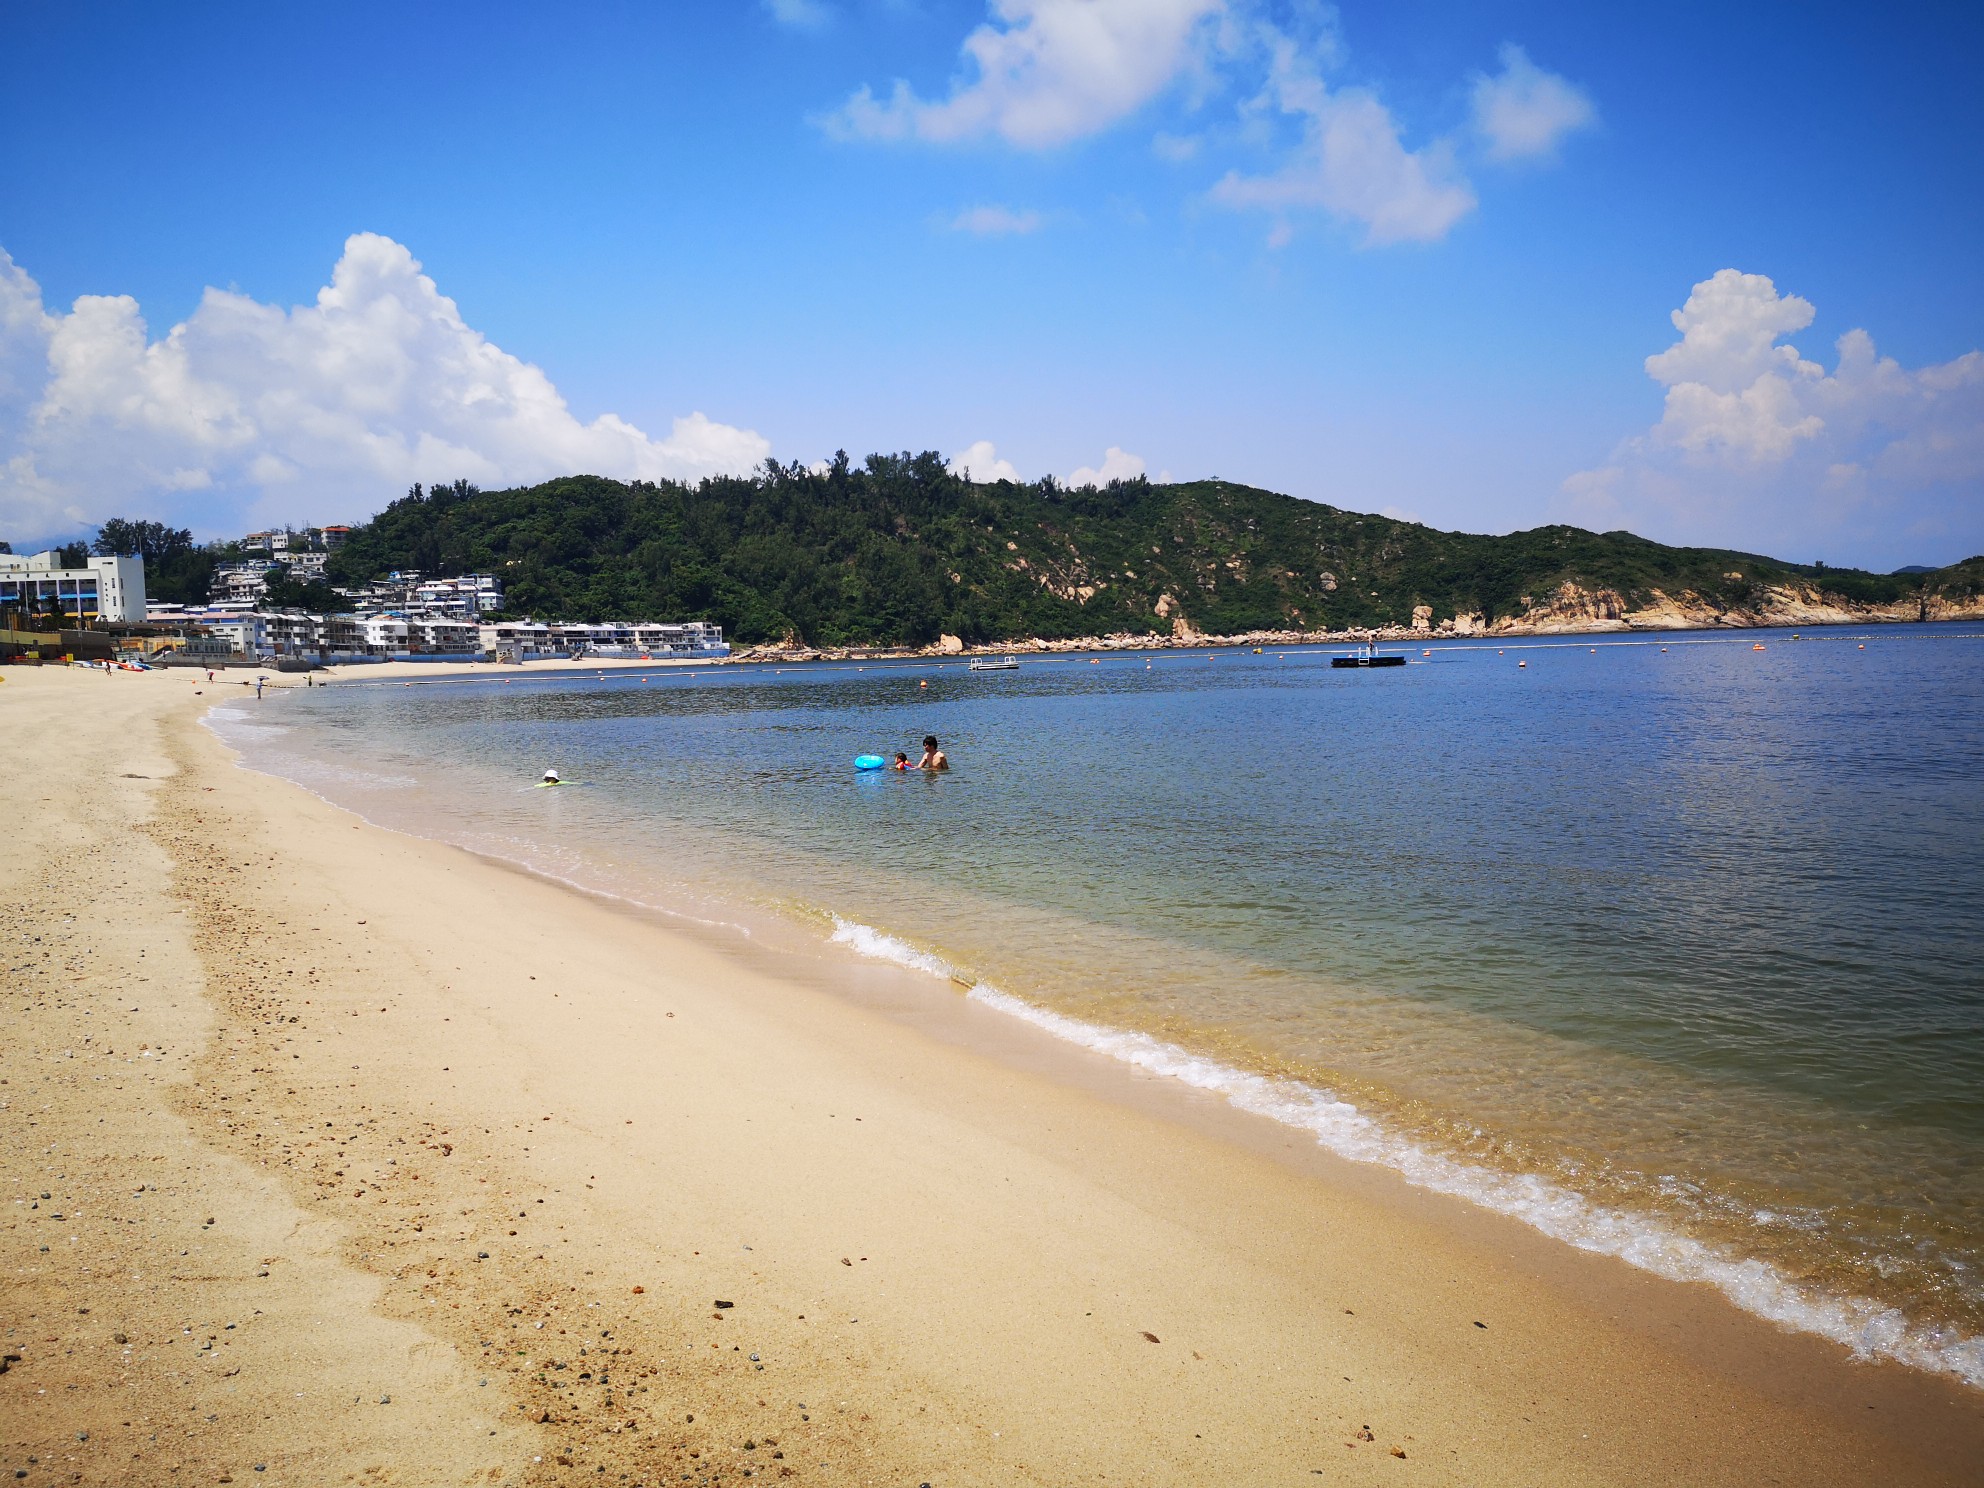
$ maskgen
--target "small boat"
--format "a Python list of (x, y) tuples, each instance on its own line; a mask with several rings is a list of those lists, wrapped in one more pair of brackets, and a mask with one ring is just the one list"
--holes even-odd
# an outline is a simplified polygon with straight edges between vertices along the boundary
[(1330, 665), (1334, 668), (1356, 668), (1406, 666), (1407, 658), (1402, 655), (1372, 653), (1332, 657)]
[(1021, 664), (1015, 656), (1003, 656), (1001, 657), (973, 657), (968, 663), (968, 669), (972, 671), (994, 671), (1017, 670)]
[(1329, 660), (1332, 668), (1357, 668), (1405, 666), (1408, 660), (1401, 654), (1379, 654), (1375, 640), (1365, 642), (1359, 651), (1352, 654), (1334, 656)]

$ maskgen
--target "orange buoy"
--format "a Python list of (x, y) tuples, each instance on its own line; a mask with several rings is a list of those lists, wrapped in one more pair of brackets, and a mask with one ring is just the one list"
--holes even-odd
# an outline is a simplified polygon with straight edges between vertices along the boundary
[(1422, 657), (1430, 657), (1431, 653), (1430, 649), (1422, 649)]
[(1866, 649), (1864, 643), (1861, 643), (1858, 647), (1858, 649), (1862, 650)]
[(1766, 648), (1763, 643), (1757, 643), (1753, 645), (1753, 651), (1758, 652), (1764, 651)]
[(927, 688), (927, 679), (925, 680), (919, 680), (919, 688)]

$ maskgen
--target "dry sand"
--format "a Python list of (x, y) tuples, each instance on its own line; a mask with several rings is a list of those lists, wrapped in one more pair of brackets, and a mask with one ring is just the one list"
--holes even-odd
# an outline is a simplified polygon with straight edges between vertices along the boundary
[(0, 1470), (35, 1484), (633, 1483), (1002, 1484), (1554, 1483), (1972, 1483), (1984, 1454), (1984, 1401), (1974, 1392), (1781, 1333), (1723, 1304), (1323, 1156), (1290, 1133), (1136, 1077), (886, 971), (713, 947), (649, 919), (439, 846), (374, 829), (288, 785), (238, 769), (196, 718), (217, 693), (195, 675), (11, 668), (0, 691), (15, 767), (0, 784), (6, 878), (0, 973), (10, 1027), (0, 1055), (5, 1374), (0, 1376)]

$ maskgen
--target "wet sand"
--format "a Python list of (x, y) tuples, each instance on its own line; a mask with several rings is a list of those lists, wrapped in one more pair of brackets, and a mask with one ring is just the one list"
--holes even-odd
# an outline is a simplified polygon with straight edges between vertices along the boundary
[(1750, 1319), (1707, 1290), (1664, 1283), (1322, 1154), (1293, 1134), (1112, 1066), (887, 969), (730, 948), (452, 849), (371, 828), (290, 785), (240, 770), (196, 718), (218, 693), (195, 674), (0, 671), (0, 716), (33, 762), (0, 782), (6, 877), (0, 964), (12, 1035), (0, 1047), (6, 1374), (0, 1376), (0, 1470), (37, 1483), (871, 1483), (1966, 1483), (1984, 1456), (1984, 1398)]

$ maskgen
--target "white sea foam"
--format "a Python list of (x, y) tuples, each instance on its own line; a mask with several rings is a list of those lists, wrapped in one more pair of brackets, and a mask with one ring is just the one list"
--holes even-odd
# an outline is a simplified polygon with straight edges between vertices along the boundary
[(835, 929), (830, 940), (848, 946), (861, 955), (951, 979), (961, 979), (950, 965), (932, 953), (918, 949), (904, 941), (861, 923), (846, 920), (836, 914), (834, 918)]
[[(1831, 1339), (1861, 1359), (1885, 1359), (1954, 1377), (1984, 1389), (1984, 1339), (1915, 1324), (1896, 1308), (1861, 1297), (1835, 1296), (1797, 1282), (1770, 1264), (1697, 1239), (1661, 1219), (1604, 1206), (1540, 1176), (1499, 1171), (1441, 1153), (1412, 1141), (1324, 1088), (1242, 1071), (1143, 1033), (1099, 1026), (1038, 1006), (979, 981), (967, 993), (971, 999), (1052, 1035), (1145, 1071), (1218, 1095), (1235, 1108), (1311, 1134), (1324, 1148), (1346, 1159), (1390, 1168), (1417, 1186), (1467, 1200), (1586, 1251), (1609, 1255), (1669, 1280), (1711, 1284), (1738, 1306), (1786, 1327)], [(865, 956), (952, 980), (967, 980), (943, 958), (875, 928), (836, 916), (832, 939)]]

